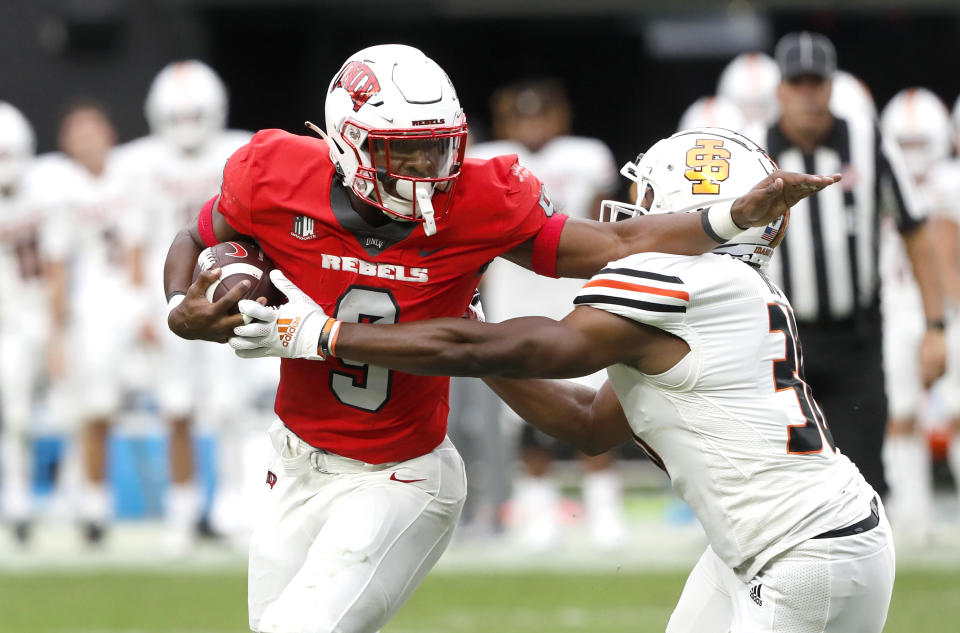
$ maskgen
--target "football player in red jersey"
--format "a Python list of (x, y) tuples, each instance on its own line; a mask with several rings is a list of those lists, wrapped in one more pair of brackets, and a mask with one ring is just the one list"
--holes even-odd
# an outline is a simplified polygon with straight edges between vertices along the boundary
[[(245, 289), (240, 285), (213, 305), (203, 293), (219, 272), (211, 270), (189, 285), (195, 260), (203, 246), (247, 236), (256, 239), (289, 281), (289, 293), (303, 292), (339, 321), (390, 323), (464, 314), (487, 262), (500, 255), (546, 276), (590, 277), (610, 260), (647, 249), (699, 255), (748, 226), (765, 225), (798, 200), (834, 182), (834, 178), (775, 172), (724, 212), (645, 217), (613, 225), (569, 219), (555, 212), (539, 180), (509, 155), (485, 161), (463, 159), (467, 124), (450, 80), (437, 64), (410, 46), (389, 45), (370, 47), (351, 56), (332, 80), (326, 98), (325, 140), (263, 130), (227, 161), (221, 193), (202, 208), (195, 225), (181, 231), (172, 245), (164, 268), (170, 328), (181, 337), (225, 342), (249, 315), (229, 315)], [(284, 356), (271, 436), (276, 453), (266, 475), (265, 500), (251, 545), (248, 595), (251, 629), (262, 633), (295, 631), (368, 633), (379, 630), (402, 605), (447, 546), (463, 504), (465, 487), (462, 461), (445, 434), (448, 405), (448, 378), (412, 375), (348, 361), (317, 362), (336, 331), (320, 331), (326, 320), (293, 314), (275, 354)], [(263, 326), (277, 334), (278, 314), (268, 310), (272, 320)], [(691, 184), (700, 180), (691, 165)]]

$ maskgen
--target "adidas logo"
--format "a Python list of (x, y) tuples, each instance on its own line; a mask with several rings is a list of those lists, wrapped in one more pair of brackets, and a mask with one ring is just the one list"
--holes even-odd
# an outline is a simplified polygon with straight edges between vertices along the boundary
[(301, 319), (299, 316), (294, 319), (278, 319), (278, 331), (283, 347), (287, 347), (293, 338), (300, 323)]
[(757, 605), (762, 607), (761, 590), (762, 584), (758, 584), (750, 588), (750, 597)]

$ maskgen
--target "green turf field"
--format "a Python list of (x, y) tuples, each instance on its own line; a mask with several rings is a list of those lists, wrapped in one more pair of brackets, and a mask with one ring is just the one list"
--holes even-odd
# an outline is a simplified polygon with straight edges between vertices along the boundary
[[(634, 633), (661, 631), (683, 584), (683, 574), (623, 574), (529, 573), (485, 574), (444, 572), (432, 574), (384, 633), (552, 633), (556, 631), (580, 631), (592, 633)], [(119, 572), (33, 573), (17, 574), (0, 572), (0, 630), (4, 633), (241, 633), (246, 630), (244, 576), (241, 572), (180, 575), (171, 573)], [(940, 633), (957, 629), (960, 618), (960, 570), (945, 572), (900, 572), (886, 632), (892, 633)]]

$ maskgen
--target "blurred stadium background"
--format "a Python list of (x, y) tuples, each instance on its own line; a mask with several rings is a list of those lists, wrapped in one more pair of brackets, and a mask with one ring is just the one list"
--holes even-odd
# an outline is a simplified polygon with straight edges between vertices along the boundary
[[(142, 104), (152, 78), (171, 59), (203, 59), (219, 72), (230, 90), (229, 127), (252, 130), (275, 126), (300, 133), (304, 119), (323, 120), (324, 89), (346, 55), (371, 43), (400, 42), (420, 47), (451, 75), (478, 139), (484, 140), (490, 127), (489, 96), (499, 86), (525, 77), (553, 76), (565, 82), (574, 110), (573, 133), (605, 140), (619, 164), (674, 129), (683, 110), (697, 98), (714, 92), (719, 71), (740, 51), (771, 51), (780, 35), (803, 28), (824, 33), (837, 45), (839, 66), (864, 80), (880, 107), (905, 86), (926, 86), (952, 107), (960, 91), (960, 5), (955, 1), (837, 0), (827, 9), (803, 0), (740, 1), (580, 0), (525, 2), (502, 0), (314, 0), (36, 0), (0, 2), (0, 98), (18, 106), (34, 124), (40, 153), (56, 150), (57, 125), (65, 104), (78, 95), (94, 96), (109, 105), (122, 142), (147, 134)], [(56, 431), (37, 433), (33, 488), (47, 514), (29, 549), (18, 548), (7, 531), (0, 535), (0, 632), (126, 633), (164, 631), (207, 633), (246, 630), (244, 558), (238, 547), (205, 542), (187, 556), (170, 560), (157, 548), (161, 492), (166, 483), (164, 434), (138, 408), (111, 440), (110, 480), (115, 492), (118, 527), (105, 549), (89, 551), (56, 506), (51, 484), (65, 441)], [(457, 631), (591, 631), (595, 633), (661, 630), (704, 543), (701, 531), (669, 493), (666, 481), (646, 461), (630, 460), (620, 466), (626, 481), (627, 542), (617, 550), (598, 552), (589, 546), (578, 514), (579, 476), (576, 466), (562, 462), (557, 468), (569, 506), (562, 544), (549, 552), (518, 552), (493, 533), (464, 531), (420, 590), (386, 630), (391, 633)], [(949, 475), (937, 476), (939, 536), (935, 541), (904, 545), (898, 552), (901, 567), (887, 631), (952, 631), (960, 619), (960, 519)], [(209, 499), (217, 483), (212, 436), (202, 433), (196, 440), (201, 482)]]

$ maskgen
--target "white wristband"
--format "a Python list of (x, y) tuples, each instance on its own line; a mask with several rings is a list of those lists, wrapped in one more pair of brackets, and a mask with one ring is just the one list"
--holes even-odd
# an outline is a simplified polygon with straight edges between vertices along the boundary
[(707, 212), (709, 224), (714, 234), (725, 242), (738, 236), (745, 230), (737, 226), (733, 220), (731, 210), (733, 205), (712, 206)]
[(167, 305), (168, 311), (168, 315), (182, 303), (185, 299), (185, 294), (179, 293), (171, 297)]

